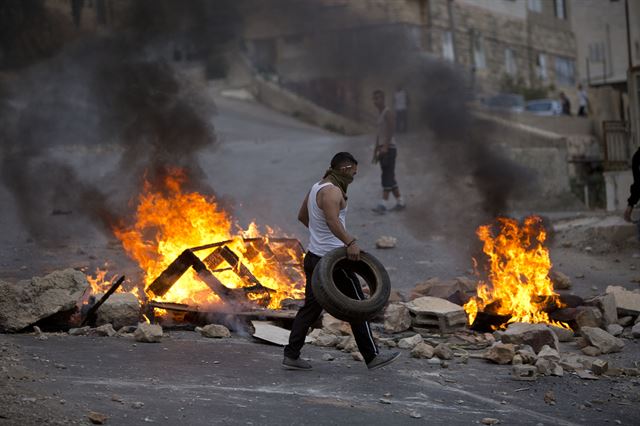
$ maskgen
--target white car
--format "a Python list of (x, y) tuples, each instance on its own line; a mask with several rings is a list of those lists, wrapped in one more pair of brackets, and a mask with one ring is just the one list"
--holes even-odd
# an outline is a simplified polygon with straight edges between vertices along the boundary
[(525, 110), (530, 113), (537, 115), (545, 116), (562, 115), (562, 106), (560, 101), (553, 99), (539, 99), (527, 102), (525, 106)]

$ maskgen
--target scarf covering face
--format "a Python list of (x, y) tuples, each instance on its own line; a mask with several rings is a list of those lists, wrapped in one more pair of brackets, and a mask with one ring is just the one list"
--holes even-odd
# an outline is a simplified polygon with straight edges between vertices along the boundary
[(346, 201), (348, 196), (346, 196), (348, 185), (353, 182), (353, 176), (343, 173), (337, 171), (332, 169), (328, 169), (325, 174), (323, 178), (328, 180), (332, 183), (340, 188), (344, 197)]

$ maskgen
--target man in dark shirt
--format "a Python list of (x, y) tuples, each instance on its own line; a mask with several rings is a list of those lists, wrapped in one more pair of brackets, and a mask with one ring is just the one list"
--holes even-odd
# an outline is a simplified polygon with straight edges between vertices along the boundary
[[(637, 204), (640, 199), (640, 146), (635, 153), (632, 158), (632, 165), (633, 183), (630, 188), (630, 195), (628, 199), (628, 205), (624, 213), (624, 219), (629, 222), (632, 222), (631, 215), (634, 206)], [(640, 222), (638, 222), (638, 236), (640, 240)]]

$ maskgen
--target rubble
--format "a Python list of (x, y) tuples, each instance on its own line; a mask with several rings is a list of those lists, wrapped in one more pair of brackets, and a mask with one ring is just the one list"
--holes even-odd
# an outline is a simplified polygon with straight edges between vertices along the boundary
[(617, 324), (611, 324), (607, 326), (606, 331), (612, 335), (617, 337), (617, 336), (621, 335), (624, 329), (621, 325)]
[(517, 352), (517, 353), (521, 358), (523, 363), (526, 364), (535, 364), (536, 360), (537, 360), (537, 356), (532, 347), (528, 345), (520, 345), (520, 347)]
[(527, 381), (531, 381), (536, 380), (537, 372), (537, 367), (530, 365), (521, 365), (517, 364), (513, 366), (511, 373), (512, 377), (517, 380)]
[(364, 359), (360, 352), (353, 352), (351, 353), (352, 357), (355, 361), (364, 362)]
[(624, 342), (601, 329), (593, 327), (583, 327), (581, 330), (582, 335), (589, 341), (591, 345), (597, 347), (603, 353), (620, 352), (624, 346)]
[(134, 335), (135, 340), (139, 342), (150, 343), (159, 343), (163, 335), (162, 326), (155, 324), (143, 323), (139, 323)]
[(331, 361), (335, 360), (335, 357), (333, 355), (326, 353), (322, 355), (321, 359), (324, 361)]
[(588, 346), (581, 349), (582, 353), (588, 356), (595, 357), (599, 356), (602, 353), (600, 349), (594, 346)]
[(105, 324), (98, 327), (94, 330), (96, 335), (106, 337), (112, 337), (116, 335), (117, 333), (116, 331), (111, 324)]
[(466, 277), (458, 277), (453, 280), (442, 280), (438, 278), (432, 278), (416, 285), (410, 295), (411, 300), (424, 296), (438, 297), (439, 298), (447, 299), (458, 292), (463, 294), (468, 292), (473, 293), (476, 291), (477, 283), (473, 280)]
[(427, 296), (423, 296), (408, 302), (406, 306), (409, 310), (412, 318), (412, 325), (423, 328), (436, 328), (443, 333), (451, 332), (467, 325), (467, 317), (464, 309), (460, 306), (440, 298)]
[(609, 293), (604, 295), (598, 296), (584, 302), (586, 305), (595, 306), (601, 311), (603, 324), (604, 325), (616, 324), (618, 320), (617, 307), (615, 298), (613, 294)]
[[(124, 326), (134, 326), (140, 321), (140, 303), (134, 294), (130, 293), (114, 293), (100, 306), (96, 313), (96, 325), (112, 324), (114, 329), (119, 329)], [(95, 296), (99, 299), (101, 295)]]
[(104, 424), (107, 420), (108, 416), (104, 414), (98, 412), (90, 411), (87, 416), (87, 417), (92, 424), (96, 424), (100, 425)]
[(393, 303), (388, 305), (384, 312), (384, 331), (388, 333), (399, 333), (408, 330), (411, 326), (412, 322), (409, 310), (403, 303)]
[(620, 317), (618, 320), (618, 324), (624, 327), (631, 325), (634, 321), (634, 318), (631, 316), (623, 316), (625, 317)]
[(89, 326), (84, 326), (86, 327), (74, 328), (70, 328), (68, 332), (70, 336), (83, 336), (89, 334), (91, 327)]
[(535, 364), (536, 369), (540, 375), (548, 376), (554, 374), (557, 364), (551, 360), (542, 358), (538, 358)]
[(613, 294), (615, 301), (618, 315), (623, 316), (627, 315), (636, 316), (640, 315), (640, 293), (629, 291), (620, 286), (608, 286), (606, 290), (606, 294)]
[(548, 345), (544, 345), (537, 355), (539, 360), (540, 358), (544, 359), (547, 359), (553, 361), (558, 361), (560, 360), (560, 356), (558, 351), (549, 347)]
[(231, 336), (231, 334), (228, 328), (222, 325), (216, 324), (209, 324), (202, 327), (196, 327), (195, 331), (201, 333), (202, 337), (213, 338), (227, 338)]
[(510, 343), (518, 345), (530, 345), (536, 353), (540, 351), (544, 345), (547, 345), (554, 349), (558, 350), (559, 348), (558, 338), (556, 335), (550, 328), (543, 324), (538, 324), (520, 323), (511, 323), (501, 336), (501, 341), (504, 343)]
[(424, 358), (429, 359), (434, 356), (434, 348), (430, 345), (423, 342), (419, 342), (411, 351), (411, 356), (415, 358)]
[(327, 313), (324, 313), (322, 319), (322, 326), (324, 330), (333, 334), (340, 336), (344, 336), (351, 335), (352, 332), (350, 324), (344, 321), (338, 319), (334, 317)]
[(635, 338), (639, 338), (640, 336), (640, 323), (636, 323), (631, 329), (632, 336)]
[(602, 314), (598, 308), (592, 307), (584, 307), (579, 310), (576, 316), (575, 320), (579, 328), (587, 327), (596, 328), (601, 326), (603, 322)]
[(72, 269), (61, 270), (42, 277), (35, 277), (30, 280), (23, 280), (16, 283), (11, 283), (0, 281), (0, 331), (7, 332), (17, 332), (43, 319), (60, 312), (74, 310), (78, 301), (89, 285), (88, 281), (82, 272)]
[(448, 345), (441, 343), (435, 347), (434, 351), (434, 355), (438, 357), (439, 359), (444, 360), (450, 360), (454, 358), (454, 354), (452, 350)]
[(555, 289), (563, 290), (570, 289), (572, 285), (571, 280), (567, 275), (557, 270), (553, 270), (549, 273), (549, 277), (551, 280)]
[(570, 329), (559, 327), (553, 325), (549, 325), (548, 327), (557, 337), (559, 342), (570, 342), (574, 339), (575, 333)]
[(498, 364), (510, 364), (515, 354), (515, 345), (508, 343), (496, 343), (482, 356), (486, 359)]
[(313, 344), (317, 346), (326, 347), (330, 347), (335, 346), (341, 341), (340, 337), (332, 333), (327, 332), (322, 329), (317, 329), (312, 332), (309, 336), (314, 339)]
[(416, 334), (413, 336), (401, 339), (398, 342), (398, 348), (403, 349), (411, 349), (415, 347), (419, 343), (423, 342), (423, 338), (420, 334)]
[(397, 239), (395, 237), (387, 236), (381, 236), (376, 242), (376, 248), (381, 249), (388, 249), (395, 248), (397, 243)]
[(605, 373), (607, 371), (608, 367), (608, 362), (604, 360), (598, 359), (593, 362), (591, 369), (592, 372), (597, 375), (601, 375)]

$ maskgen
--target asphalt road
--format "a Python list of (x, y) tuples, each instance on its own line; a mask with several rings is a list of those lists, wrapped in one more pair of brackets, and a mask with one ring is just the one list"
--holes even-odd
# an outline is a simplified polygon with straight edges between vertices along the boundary
[[(85, 422), (89, 409), (109, 415), (108, 424), (137, 425), (145, 423), (198, 425), (225, 424), (473, 424), (486, 417), (498, 418), (504, 424), (613, 424), (636, 424), (640, 416), (637, 378), (584, 381), (572, 375), (542, 378), (535, 382), (520, 382), (510, 379), (509, 368), (471, 359), (467, 365), (452, 361), (447, 369), (408, 357), (407, 352), (394, 366), (373, 372), (341, 352), (308, 346), (303, 355), (311, 358), (316, 368), (310, 372), (291, 372), (280, 369), (281, 348), (260, 344), (241, 336), (223, 340), (204, 339), (191, 332), (172, 332), (159, 344), (137, 344), (126, 338), (52, 336), (42, 341), (31, 335), (0, 335), (0, 344), (14, 349), (16, 354), (2, 359), (2, 366), (24, 368), (27, 379), (9, 383), (17, 389), (13, 396), (0, 399), (0, 424), (41, 424), (45, 422)], [(378, 167), (370, 164), (370, 141), (367, 137), (345, 138), (311, 127), (252, 103), (219, 98), (219, 114), (213, 118), (220, 140), (215, 148), (200, 154), (201, 163), (219, 197), (243, 226), (253, 220), (306, 240), (305, 229), (295, 221), (298, 207), (310, 185), (321, 177), (333, 153), (347, 149), (362, 160), (356, 180), (350, 189), (348, 226), (359, 238), (363, 249), (374, 252), (388, 268), (394, 287), (405, 291), (429, 277), (451, 278), (467, 272), (476, 239), (471, 231), (464, 239), (430, 214), (429, 202), (446, 200), (427, 190), (439, 179), (410, 145), (399, 159), (398, 174), (409, 205), (407, 211), (378, 217), (369, 210), (378, 199)], [(12, 211), (4, 208), (0, 220), (0, 279), (25, 278), (70, 266), (96, 267), (108, 259), (117, 271), (136, 271), (110, 237), (89, 231), (55, 247), (41, 248), (24, 233)], [(636, 276), (630, 253), (601, 256), (558, 247), (552, 250), (571, 276), (585, 275), (574, 282), (574, 292), (588, 293), (615, 283), (633, 287), (629, 280)], [(65, 156), (80, 166), (100, 157), (105, 169), (117, 154), (89, 149), (84, 151), (67, 150)], [(628, 368), (638, 357), (638, 344), (630, 340), (623, 354), (604, 357)], [(383, 234), (398, 238), (398, 246), (392, 250), (375, 250), (374, 241)], [(543, 395), (551, 389), (556, 397), (555, 405), (545, 404)], [(52, 227), (56, 221), (74, 221), (73, 215), (52, 217)], [(321, 361), (322, 353), (334, 353), (335, 361)], [(0, 199), (10, 206), (9, 194), (0, 190)], [(145, 403), (139, 409), (131, 406), (136, 402)], [(433, 210), (443, 211), (442, 206), (433, 205)], [(614, 263), (613, 255), (623, 259)]]

